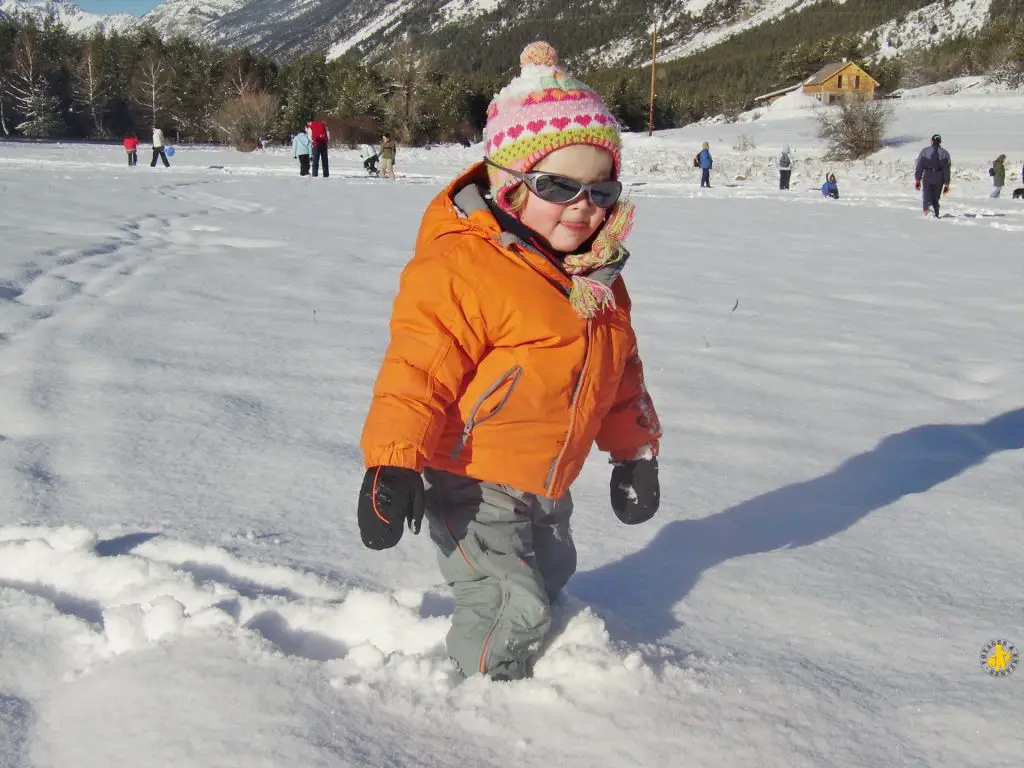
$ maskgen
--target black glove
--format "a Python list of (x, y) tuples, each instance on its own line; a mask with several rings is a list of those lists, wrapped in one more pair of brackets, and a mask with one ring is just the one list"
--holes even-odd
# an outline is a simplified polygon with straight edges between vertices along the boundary
[(616, 463), (612, 473), (610, 487), (611, 505), (617, 517), (625, 524), (632, 525), (647, 521), (657, 512), (660, 500), (660, 489), (657, 459), (644, 459)]
[(387, 466), (368, 468), (361, 487), (358, 504), (358, 520), (362, 541), (366, 547), (376, 550), (381, 550), (395, 546), (401, 539), (406, 522), (415, 534), (419, 533), (424, 512), (424, 488), (422, 479), (419, 473), (411, 469)]

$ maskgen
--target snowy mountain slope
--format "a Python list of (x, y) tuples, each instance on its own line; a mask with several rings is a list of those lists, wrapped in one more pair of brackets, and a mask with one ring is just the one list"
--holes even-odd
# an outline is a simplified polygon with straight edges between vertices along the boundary
[(0, 0), (0, 11), (10, 16), (23, 15), (33, 18), (40, 22), (49, 17), (56, 19), (71, 32), (77, 34), (87, 34), (98, 27), (111, 31), (126, 32), (134, 28), (139, 22), (138, 17), (126, 13), (102, 15), (87, 12), (68, 0)]
[(879, 47), (878, 58), (886, 58), (899, 55), (909, 50), (924, 48), (954, 37), (973, 34), (982, 28), (988, 20), (992, 0), (941, 0), (908, 15), (904, 20), (894, 20), (864, 35), (865, 41)]
[(220, 39), (221, 33), (217, 31), (216, 22), (226, 15), (243, 7), (252, 0), (165, 0), (143, 17), (146, 22), (151, 24), (164, 36), (183, 34), (200, 40), (215, 41)]

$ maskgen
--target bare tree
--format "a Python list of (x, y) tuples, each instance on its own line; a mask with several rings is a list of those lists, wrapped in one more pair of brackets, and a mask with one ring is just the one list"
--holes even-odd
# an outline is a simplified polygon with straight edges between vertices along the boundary
[(140, 107), (152, 127), (157, 126), (169, 107), (173, 94), (171, 68), (157, 52), (150, 52), (144, 56), (138, 65), (133, 82), (132, 100)]
[(821, 111), (818, 116), (818, 135), (828, 143), (827, 158), (837, 160), (855, 160), (869, 156), (883, 147), (885, 135), (892, 113), (888, 105), (881, 102), (852, 100), (842, 102), (835, 111), (831, 108)]
[(230, 142), (241, 151), (252, 151), (258, 146), (260, 139), (268, 134), (277, 116), (279, 101), (277, 95), (266, 92), (256, 92), (242, 95), (226, 103), (219, 111), (214, 119), (215, 128)]
[(89, 40), (82, 53), (82, 57), (73, 71), (72, 94), (75, 102), (84, 107), (90, 116), (96, 137), (105, 137), (109, 135), (104, 124), (104, 107), (110, 91), (105, 71), (102, 45), (95, 40)]
[(16, 42), (13, 58), (13, 69), (7, 88), (24, 120), (14, 128), (27, 136), (46, 136), (60, 128), (60, 102), (52, 91), (46, 76), (42, 53), (34, 27), (26, 26), (21, 31)]
[(400, 141), (409, 142), (415, 137), (422, 114), (424, 93), (436, 68), (436, 63), (433, 55), (416, 49), (406, 37), (394, 46), (392, 58), (385, 64), (384, 74), (390, 96), (387, 105), (387, 113)]

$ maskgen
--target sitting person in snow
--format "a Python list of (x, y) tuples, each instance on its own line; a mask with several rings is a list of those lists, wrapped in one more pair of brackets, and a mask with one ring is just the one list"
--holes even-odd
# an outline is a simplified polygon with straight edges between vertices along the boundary
[(522, 72), (490, 103), (485, 131), (485, 158), (463, 173), (429, 205), (421, 224), (414, 256), (402, 274), (391, 320), (391, 335), (360, 441), (366, 470), (357, 505), (362, 543), (375, 550), (396, 546), (406, 525), (417, 533), (425, 513), (443, 576), (456, 598), (446, 647), (464, 674), (509, 681), (529, 676), (552, 622), (551, 606), (577, 567), (577, 556), (569, 525), (573, 507), (570, 490), (594, 444), (611, 455), (610, 502), (615, 515), (629, 526), (649, 520), (659, 507), (658, 453), (661, 428), (647, 389), (630, 316), (630, 300), (621, 274), (630, 256), (623, 244), (633, 222), (633, 204), (621, 199), (621, 137), (616, 119), (597, 93), (562, 70), (551, 45), (537, 41), (522, 51)]
[(836, 177), (834, 173), (832, 173), (827, 175), (825, 183), (822, 185), (821, 190), (823, 196), (835, 199), (839, 199), (839, 191)]
[(367, 144), (362, 144), (360, 151), (360, 158), (367, 173), (372, 176), (379, 176), (379, 173), (377, 164), (380, 156), (373, 147)]

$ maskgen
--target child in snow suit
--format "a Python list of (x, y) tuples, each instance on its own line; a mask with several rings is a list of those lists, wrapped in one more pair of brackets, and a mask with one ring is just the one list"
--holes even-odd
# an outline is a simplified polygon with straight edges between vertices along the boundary
[(780, 177), (780, 190), (789, 190), (791, 177), (793, 168), (790, 146), (786, 143), (782, 148), (778, 161)]
[(551, 605), (577, 567), (569, 522), (573, 507), (569, 490), (593, 445), (611, 454), (611, 507), (620, 520), (631, 525), (650, 519), (659, 507), (658, 456), (660, 426), (644, 381), (622, 272), (630, 256), (622, 244), (632, 226), (632, 205), (620, 199), (621, 138), (616, 120), (598, 94), (560, 69), (554, 48), (540, 41), (522, 51), (522, 74), (495, 96), (487, 111), (484, 161), (468, 169), (430, 204), (421, 223), (415, 253), (402, 275), (391, 321), (391, 335), (361, 439), (366, 471), (357, 506), (363, 544), (377, 550), (397, 545), (406, 524), (417, 533), (425, 512), (442, 573), (456, 596), (447, 649), (464, 673), (511, 680), (528, 676), (551, 623)]
[(713, 165), (713, 159), (710, 151), (708, 142), (703, 142), (702, 149), (695, 159), (701, 170), (701, 178), (700, 187), (710, 188), (710, 175)]
[(999, 198), (1002, 188), (1005, 184), (1005, 154), (1001, 154), (995, 160), (989, 172), (993, 179), (993, 190), (989, 197), (993, 198)]
[(823, 196), (833, 199), (839, 199), (839, 193), (837, 181), (835, 174), (828, 174), (826, 180), (821, 189)]
[(127, 158), (129, 167), (137, 167), (138, 157), (137, 153), (139, 142), (134, 133), (128, 133), (123, 140), (123, 146), (127, 154)]
[(310, 171), (310, 156), (312, 149), (312, 143), (307, 133), (303, 131), (296, 134), (293, 138), (292, 149), (293, 147), (293, 158), (299, 159), (300, 176), (308, 176)]

